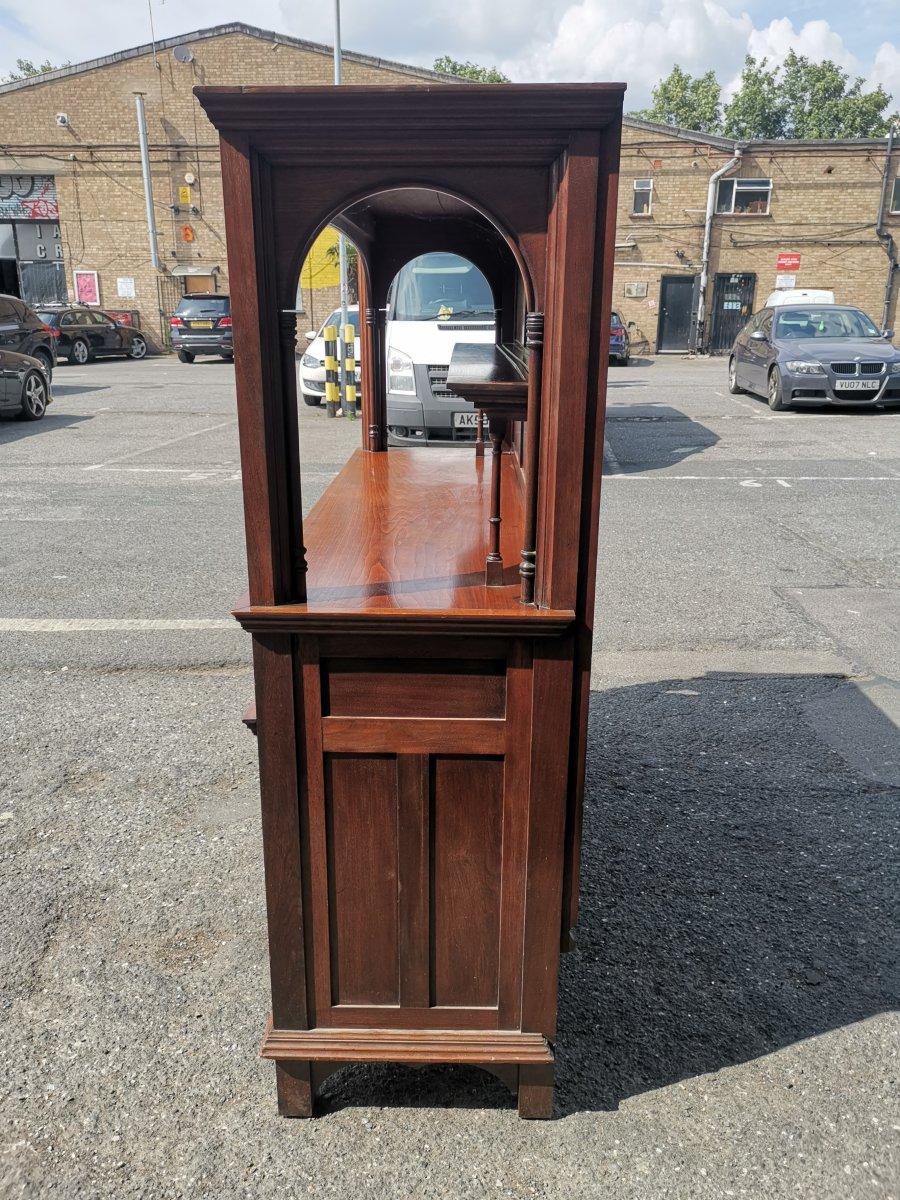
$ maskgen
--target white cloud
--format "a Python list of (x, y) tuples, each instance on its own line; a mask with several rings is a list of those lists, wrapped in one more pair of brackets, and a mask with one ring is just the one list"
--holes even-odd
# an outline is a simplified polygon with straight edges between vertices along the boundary
[[(796, 24), (786, 15), (758, 28), (741, 4), (750, 0), (448, 0), (342, 0), (342, 40), (348, 49), (427, 66), (442, 53), (500, 67), (514, 80), (623, 80), (628, 83), (627, 108), (638, 108), (649, 102), (651, 86), (677, 62), (694, 74), (713, 68), (729, 93), (747, 53), (780, 61), (791, 47), (814, 59), (833, 58), (852, 73), (864, 75), (872, 87), (881, 82), (900, 106), (900, 49), (895, 41), (885, 41), (868, 56), (854, 55), (829, 21), (819, 18)], [(76, 6), (65, 0), (0, 0), (0, 76), (14, 67), (16, 57), (77, 62), (149, 41), (146, 0), (83, 0)], [(244, 0), (153, 0), (157, 37), (166, 37), (238, 19), (315, 41), (331, 42), (333, 10), (328, 0), (254, 0), (252, 7)], [(795, 14), (800, 4), (787, 0), (784, 7)]]
[(872, 70), (869, 75), (868, 82), (873, 88), (880, 85), (894, 97), (894, 111), (900, 110), (900, 48), (888, 42), (883, 42), (879, 47), (876, 53)]

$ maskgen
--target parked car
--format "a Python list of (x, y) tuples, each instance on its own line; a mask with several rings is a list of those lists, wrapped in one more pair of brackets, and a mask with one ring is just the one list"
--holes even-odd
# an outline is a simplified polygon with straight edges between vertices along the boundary
[[(304, 403), (310, 406), (320, 406), (325, 396), (325, 350), (324, 329), (330, 325), (340, 328), (342, 310), (338, 309), (331, 313), (317, 332), (311, 331), (306, 335), (310, 340), (310, 344), (306, 352), (302, 355), (298, 369), (298, 374), (300, 389)], [(356, 381), (358, 386), (360, 378), (359, 305), (350, 305), (347, 310), (348, 321), (355, 329), (355, 343)]]
[(218, 355), (227, 361), (233, 359), (233, 335), (230, 296), (221, 294), (190, 294), (182, 298), (170, 320), (170, 329), (173, 348), (182, 363), (192, 363), (197, 355)]
[(43, 366), (48, 379), (52, 377), (52, 373), (57, 360), (55, 335), (51, 329), (37, 313), (18, 297), (0, 294), (0, 350), (13, 352), (37, 358)]
[(40, 358), (0, 347), (0, 412), (14, 412), (26, 420), (36, 421), (43, 417), (51, 400), (49, 372), (43, 354)]
[(120, 322), (101, 310), (75, 305), (56, 308), (43, 308), (39, 314), (56, 340), (58, 358), (67, 358), (70, 364), (83, 365), (93, 358), (112, 356), (125, 356), (137, 360), (143, 359), (147, 353), (146, 339), (138, 329)]
[(770, 408), (777, 411), (801, 404), (836, 404), (872, 407), (900, 403), (900, 352), (891, 343), (892, 331), (881, 331), (860, 309), (835, 305), (818, 305), (809, 307), (765, 308), (751, 318), (736, 338), (729, 361), (729, 390), (733, 395), (746, 391), (767, 397)]
[(822, 289), (800, 288), (774, 290), (768, 297), (764, 307), (772, 308), (792, 305), (815, 304), (835, 304), (835, 296), (833, 291)]
[(623, 366), (628, 366), (630, 359), (630, 339), (627, 327), (620, 313), (613, 311), (611, 315), (611, 325), (609, 359)]

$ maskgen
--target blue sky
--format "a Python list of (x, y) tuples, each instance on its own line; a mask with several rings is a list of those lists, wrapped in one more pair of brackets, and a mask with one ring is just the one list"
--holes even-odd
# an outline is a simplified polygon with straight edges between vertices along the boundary
[[(792, 47), (814, 58), (833, 57), (851, 72), (888, 88), (900, 109), (900, 0), (665, 0), (454, 0), (450, 6), (443, 0), (342, 0), (344, 44), (347, 48), (428, 66), (442, 52), (500, 66), (515, 80), (623, 79), (629, 84), (628, 107), (646, 104), (651, 85), (677, 61), (693, 73), (714, 68), (726, 87), (735, 80), (746, 52), (778, 59)], [(14, 69), (16, 58), (77, 62), (149, 40), (147, 0), (0, 0), (0, 77)], [(236, 19), (312, 40), (331, 40), (331, 4), (320, 0), (153, 0), (156, 31), (161, 38)]]

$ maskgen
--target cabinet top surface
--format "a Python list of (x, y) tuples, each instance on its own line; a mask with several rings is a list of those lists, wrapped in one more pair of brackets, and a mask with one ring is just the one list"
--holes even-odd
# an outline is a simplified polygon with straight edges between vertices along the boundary
[(303, 522), (307, 564), (307, 603), (280, 607), (279, 612), (313, 616), (393, 613), (512, 616), (537, 622), (551, 619), (551, 612), (520, 604), (518, 568), (523, 537), (524, 506), (519, 473), (512, 454), (503, 454), (501, 550), (504, 562), (504, 585), (490, 588), (484, 585), (485, 558), (488, 545), (490, 505), (490, 457), (476, 458), (471, 443), (454, 449), (395, 449), (377, 454), (356, 450)]

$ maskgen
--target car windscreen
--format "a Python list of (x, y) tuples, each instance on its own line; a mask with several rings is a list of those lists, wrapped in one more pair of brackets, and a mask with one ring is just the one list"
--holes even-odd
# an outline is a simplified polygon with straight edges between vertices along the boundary
[[(325, 321), (320, 331), (320, 336), (324, 334), (324, 329), (330, 325), (335, 327), (340, 331), (341, 323), (341, 310), (337, 309)], [(359, 337), (359, 316), (358, 311), (348, 311), (347, 316), (347, 322), (353, 326), (355, 332), (355, 336)]]
[(442, 252), (434, 252), (417, 257), (404, 266), (395, 278), (390, 290), (389, 319), (396, 321), (439, 321), (465, 317), (479, 317), (494, 320), (494, 302), (490, 287), (483, 273), (472, 263), (458, 255)]
[(229, 313), (229, 296), (218, 296), (214, 297), (185, 297), (179, 303), (176, 311), (179, 316), (189, 318), (214, 315), (219, 316)]
[(778, 314), (774, 337), (782, 339), (812, 338), (833, 339), (879, 337), (878, 330), (872, 321), (860, 310), (849, 308), (805, 308), (801, 309), (788, 309)]

